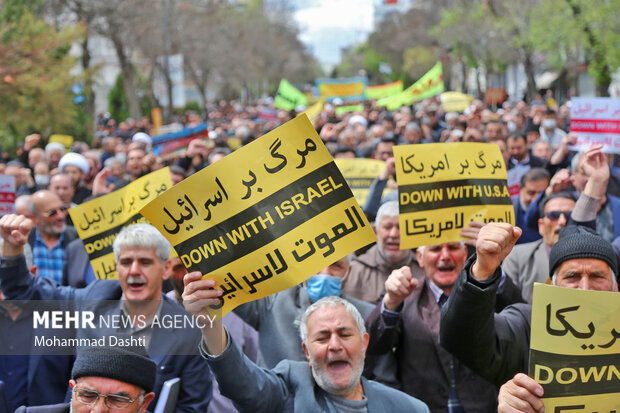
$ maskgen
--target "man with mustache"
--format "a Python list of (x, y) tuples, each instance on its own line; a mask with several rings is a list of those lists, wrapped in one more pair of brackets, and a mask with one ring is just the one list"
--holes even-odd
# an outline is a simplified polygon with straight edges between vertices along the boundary
[(545, 196), (539, 203), (539, 211), (541, 218), (538, 219), (538, 229), (543, 238), (538, 241), (524, 244), (516, 245), (502, 263), (502, 268), (520, 289), (522, 295), (526, 302), (531, 303), (534, 283), (539, 282), (544, 283), (548, 278), (549, 255), (552, 247), (558, 240), (559, 232), (568, 222), (572, 216), (572, 221), (586, 224), (594, 229), (598, 227), (597, 213), (601, 202), (605, 196), (610, 176), (610, 171), (605, 156), (600, 150), (600, 146), (595, 146), (586, 152), (580, 160), (580, 167), (589, 178), (583, 187), (577, 201), (572, 193), (564, 191)]
[[(272, 370), (260, 368), (244, 356), (218, 319), (212, 327), (201, 328), (203, 339), (200, 345), (200, 351), (207, 360), (217, 380), (222, 394), (232, 399), (239, 411), (274, 413), (282, 412), (311, 413), (317, 412), (354, 411), (379, 413), (388, 412), (428, 412), (426, 405), (410, 396), (361, 376), (369, 337), (365, 330), (364, 322), (358, 310), (349, 302), (339, 297), (329, 296), (316, 301), (306, 309), (300, 321), (300, 333), (303, 349), (308, 362), (283, 360)], [(208, 315), (207, 306), (217, 304), (222, 292), (213, 279), (202, 279), (201, 272), (193, 272), (185, 275), (184, 304), (189, 313), (198, 318)]]
[[(24, 245), (33, 226), (32, 221), (24, 216), (10, 214), (0, 218), (0, 234), (4, 240), (0, 256), (0, 289), (8, 300), (54, 300), (59, 310), (73, 312), (89, 311), (95, 314), (95, 328), (78, 328), (75, 333), (78, 339), (98, 339), (104, 336), (108, 342), (118, 333), (127, 334), (144, 344), (157, 367), (154, 406), (165, 381), (177, 377), (181, 378), (181, 386), (177, 403), (177, 411), (190, 412), (205, 412), (211, 396), (211, 377), (208, 367), (196, 350), (200, 339), (200, 332), (195, 326), (176, 323), (167, 327), (162, 324), (165, 318), (179, 320), (185, 316), (191, 319), (179, 304), (162, 294), (162, 281), (164, 273), (164, 262), (168, 258), (171, 248), (170, 244), (152, 225), (139, 223), (123, 228), (115, 238), (113, 244), (118, 280), (96, 280), (83, 289), (61, 287), (51, 279), (42, 277), (35, 278), (28, 271), (23, 255)], [(101, 324), (101, 317), (109, 321), (108, 325)], [(127, 321), (115, 323), (113, 319), (122, 319)], [(154, 323), (159, 319), (159, 327)], [(65, 379), (56, 376), (55, 380)]]
[[(545, 390), (534, 379), (522, 373), (528, 369), (532, 306), (528, 304), (517, 304), (506, 308), (499, 314), (493, 314), (493, 296), (501, 278), (500, 263), (512, 248), (521, 231), (507, 223), (490, 223), (481, 229), (476, 246), (477, 254), (466, 263), (455, 285), (452, 297), (442, 311), (440, 340), (443, 346), (478, 373), (502, 387), (498, 399), (500, 412), (540, 412), (544, 409), (541, 398)], [(567, 288), (602, 291), (618, 291), (617, 278), (617, 259), (611, 244), (591, 229), (583, 226), (569, 225), (561, 230), (558, 241), (552, 248), (549, 260), (549, 277), (552, 284)]]
[(381, 354), (391, 352), (395, 347), (398, 367), (397, 375), (405, 392), (427, 403), (432, 412), (452, 413), (474, 411), (490, 412), (496, 409), (497, 392), (494, 385), (474, 373), (453, 357), (438, 344), (440, 309), (448, 299), (459, 273), (467, 258), (467, 250), (463, 242), (449, 242), (432, 246), (418, 247), (416, 252), (418, 261), (426, 276), (421, 280), (414, 278), (406, 266), (392, 272), (385, 284), (385, 296), (366, 320), (370, 334), (369, 354)]

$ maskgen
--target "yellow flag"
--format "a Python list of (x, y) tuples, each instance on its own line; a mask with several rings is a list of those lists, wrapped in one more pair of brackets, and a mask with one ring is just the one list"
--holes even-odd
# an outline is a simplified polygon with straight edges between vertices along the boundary
[(396, 95), (403, 91), (403, 81), (401, 80), (400, 80), (386, 84), (373, 86), (368, 86), (366, 94), (366, 98), (370, 100), (374, 100)]

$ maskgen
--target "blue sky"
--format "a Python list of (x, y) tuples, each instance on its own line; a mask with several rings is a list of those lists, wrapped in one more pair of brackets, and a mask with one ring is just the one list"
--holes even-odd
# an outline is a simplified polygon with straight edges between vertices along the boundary
[(309, 46), (322, 64), (328, 67), (339, 62), (341, 48), (357, 42), (364, 41), (373, 28), (373, 0), (294, 0), (296, 10), (294, 17), (300, 29), (300, 39)]

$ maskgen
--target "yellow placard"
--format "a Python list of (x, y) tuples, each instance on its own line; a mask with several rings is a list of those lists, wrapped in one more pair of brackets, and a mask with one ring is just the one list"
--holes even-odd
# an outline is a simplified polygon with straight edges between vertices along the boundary
[(148, 204), (141, 211), (169, 240), (188, 270), (201, 272), (214, 280), (224, 292), (219, 305), (212, 307), (224, 315), (239, 305), (297, 285), (318, 271), (349, 253), (376, 240), (375, 236), (339, 170), (307, 117), (301, 115), (188, 178)]
[(483, 222), (508, 222), (514, 225), (514, 210), (507, 187), (505, 165), (498, 145), (483, 143), (437, 143), (394, 146), (394, 152), (399, 193), (399, 204), (400, 244), (402, 249), (461, 240), (460, 231), (472, 220)]
[(232, 137), (227, 139), (227, 143), (230, 149), (234, 151), (235, 150), (239, 148), (242, 144), (241, 139)]
[(311, 122), (314, 124), (317, 120), (324, 108), (324, 102), (325, 102), (324, 98), (319, 98), (316, 102), (309, 107), (303, 112), (302, 113), (307, 115)]
[(450, 91), (449, 92), (445, 92), (440, 95), (440, 100), (444, 111), (448, 112), (452, 111), (457, 112), (462, 112), (470, 106), (474, 99), (474, 96), (466, 94), (460, 92)]
[(70, 135), (60, 134), (51, 134), (48, 141), (50, 143), (58, 143), (62, 144), (65, 148), (66, 152), (70, 149), (73, 143), (74, 139), (74, 137)]
[(620, 404), (620, 295), (616, 292), (587, 291), (552, 286), (536, 283), (534, 287), (531, 325), (530, 376), (536, 379), (544, 388), (545, 410), (551, 412), (563, 411), (580, 412), (604, 412), (619, 411)]
[(112, 244), (119, 231), (125, 226), (138, 222), (147, 222), (139, 212), (141, 208), (172, 186), (169, 168), (165, 167), (140, 178), (118, 190), (79, 205), (70, 209), (69, 213), (78, 233), (84, 244), (97, 279), (106, 279), (117, 278)]
[[(372, 183), (380, 174), (385, 168), (385, 161), (362, 158), (344, 158), (335, 160), (336, 164), (346, 180), (355, 198), (361, 206), (363, 206), (369, 193), (369, 188)], [(386, 188), (383, 193), (384, 196), (389, 190)]]

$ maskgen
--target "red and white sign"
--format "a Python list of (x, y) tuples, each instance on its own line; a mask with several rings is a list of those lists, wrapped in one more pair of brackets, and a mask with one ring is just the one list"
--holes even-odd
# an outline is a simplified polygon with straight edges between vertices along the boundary
[(16, 196), (15, 181), (15, 177), (11, 175), (0, 175), (0, 216), (7, 214), (15, 213), (15, 200)]
[(584, 151), (596, 144), (604, 144), (602, 151), (608, 153), (620, 153), (620, 99), (608, 98), (573, 98), (571, 101), (571, 112), (570, 131), (577, 135), (577, 143), (569, 149), (576, 151)]

